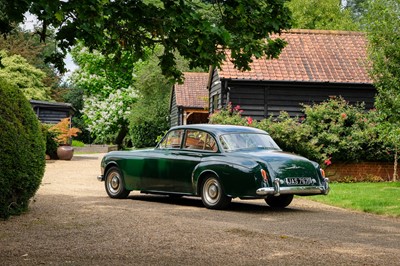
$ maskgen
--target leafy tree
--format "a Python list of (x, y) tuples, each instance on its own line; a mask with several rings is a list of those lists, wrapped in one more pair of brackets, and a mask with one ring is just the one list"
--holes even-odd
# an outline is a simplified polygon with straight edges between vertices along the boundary
[(0, 1), (0, 32), (5, 36), (13, 30), (15, 25), (23, 21), (25, 12), (28, 11), (29, 7), (29, 3), (30, 2), (21, 0), (22, 1)]
[(359, 22), (362, 20), (367, 12), (367, 4), (368, 0), (347, 0), (343, 2), (345, 3), (344, 8), (348, 9), (349, 10), (354, 21)]
[(0, 61), (1, 65), (0, 70), (0, 77), (7, 81), (9, 83), (19, 88), (23, 92), (27, 99), (44, 100), (50, 100), (50, 88), (46, 87), (43, 83), (43, 79), (45, 78), (46, 74), (42, 71), (29, 64), (26, 59), (19, 55), (8, 56), (5, 51), (0, 51)]
[(48, 34), (48, 43), (41, 43), (37, 37), (36, 39), (34, 32), (29, 31), (16, 28), (5, 38), (0, 38), (0, 50), (5, 50), (9, 56), (18, 55), (22, 56), (26, 59), (28, 63), (39, 69), (43, 71), (46, 75), (43, 79), (43, 85), (52, 89), (52, 95), (54, 95), (53, 90), (56, 90), (59, 86), (61, 78), (59, 74), (51, 64), (45, 62), (46, 56), (50, 55), (54, 51), (55, 47), (54, 41), (52, 42), (54, 34)]
[[(133, 146), (137, 148), (150, 147), (155, 146), (156, 142), (158, 136), (163, 134), (163, 132), (169, 128), (169, 103), (171, 90), (173, 82), (161, 74), (161, 69), (159, 65), (158, 55), (162, 53), (162, 48), (157, 47), (153, 53), (149, 55), (148, 60), (135, 64), (134, 77), (134, 83), (138, 97), (137, 101), (132, 107), (132, 111), (130, 115), (130, 133)], [(181, 59), (177, 63), (181, 70), (185, 68), (185, 61)]]
[(63, 96), (63, 101), (70, 103), (74, 107), (75, 111), (72, 120), (72, 124), (77, 128), (81, 129), (81, 133), (73, 139), (89, 144), (93, 141), (91, 137), (90, 133), (87, 129), (87, 125), (84, 120), (83, 116), (82, 111), (84, 104), (83, 97), (84, 99), (84, 93), (83, 89), (75, 87), (71, 85), (66, 85), (67, 87)]
[[(369, 41), (369, 57), (372, 64), (372, 69), (371, 73), (378, 91), (376, 105), (381, 117), (381, 128), (385, 138), (395, 146), (395, 166), (397, 166), (397, 156), (400, 146), (400, 134), (399, 130), (400, 126), (400, 40), (399, 36), (400, 22), (400, 0), (373, 0), (369, 1), (367, 20), (367, 33)], [(397, 173), (395, 170), (394, 181), (397, 177)]]
[(350, 10), (341, 8), (341, 2), (337, 0), (326, 0), (322, 1), (318, 0), (291, 0), (287, 5), (290, 9), (293, 15), (293, 28), (311, 29), (332, 30), (358, 30), (358, 26), (353, 21)]
[[(130, 118), (130, 128), (132, 145), (138, 148), (154, 146), (159, 137), (163, 135), (164, 131), (168, 129), (170, 125), (169, 120), (169, 103), (171, 95), (171, 91), (174, 81), (162, 75), (162, 71), (159, 65), (160, 62), (159, 57), (163, 52), (163, 46), (157, 46), (148, 56), (146, 60), (136, 63), (134, 69), (134, 86), (138, 96), (138, 100), (132, 107)], [(199, 68), (191, 69), (187, 60), (178, 54), (176, 54), (177, 62), (177, 67), (180, 71), (187, 72), (192, 71), (201, 72), (206, 70)]]
[[(277, 57), (286, 43), (280, 39), (269, 40), (268, 35), (290, 27), (290, 12), (284, 4), (286, 0), (232, 0), (228, 1), (216, 0), (212, 1), (190, 0), (148, 0), (144, 1), (130, 0), (105, 0), (101, 1), (85, 0), (53, 1), (43, 0), (15, 0), (10, 3), (1, 6), (0, 33), (9, 33), (13, 24), (22, 22), (24, 13), (28, 11), (37, 16), (42, 23), (42, 29), (38, 32), (41, 40), (45, 40), (48, 27), (57, 28), (56, 35), (57, 45), (60, 50), (54, 53), (51, 58), (59, 69), (63, 68), (62, 59), (68, 50), (80, 40), (91, 50), (99, 50), (103, 55), (114, 54), (116, 60), (126, 50), (132, 52), (136, 58), (142, 58), (145, 54), (147, 48), (161, 45), (165, 48), (160, 58), (160, 65), (163, 73), (175, 77), (180, 77), (181, 73), (176, 67), (175, 51), (190, 61), (190, 67), (206, 67), (210, 65), (219, 66), (226, 58), (225, 49), (231, 49), (231, 58), (238, 69), (249, 69), (249, 63), (252, 56), (260, 57), (264, 55), (268, 57)], [(216, 16), (207, 16), (210, 12)]]
[(135, 59), (130, 54), (125, 52), (120, 55), (119, 63), (115, 64), (113, 60), (114, 55), (104, 55), (97, 51), (91, 52), (80, 44), (72, 51), (73, 58), (80, 68), (72, 74), (71, 79), (76, 89), (82, 90), (83, 96), (83, 107), (82, 111), (83, 117), (88, 129), (95, 138), (97, 142), (106, 143), (115, 143), (121, 145), (124, 138), (128, 131), (128, 116), (130, 109), (130, 105), (136, 100), (136, 95), (132, 83), (132, 73)]

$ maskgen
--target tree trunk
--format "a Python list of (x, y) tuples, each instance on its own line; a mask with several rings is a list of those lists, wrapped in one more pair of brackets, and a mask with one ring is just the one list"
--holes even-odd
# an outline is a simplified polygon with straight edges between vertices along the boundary
[(123, 141), (128, 132), (128, 129), (126, 125), (123, 125), (120, 130), (116, 138), (115, 143), (116, 144), (118, 145), (118, 150), (122, 149), (123, 143)]

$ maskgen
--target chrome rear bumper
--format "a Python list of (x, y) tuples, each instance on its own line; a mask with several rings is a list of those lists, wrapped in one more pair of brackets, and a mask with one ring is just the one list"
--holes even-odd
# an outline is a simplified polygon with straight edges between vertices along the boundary
[(99, 175), (98, 177), (97, 175), (97, 180), (100, 181), (104, 181), (104, 176), (103, 175)]
[(329, 186), (329, 180), (328, 178), (324, 178), (324, 182), (323, 182), (322, 186), (298, 186), (282, 187), (280, 186), (281, 182), (281, 180), (277, 178), (274, 181), (274, 186), (272, 187), (265, 187), (257, 189), (256, 192), (257, 195), (264, 196), (271, 195), (278, 196), (282, 194), (286, 194), (309, 195), (314, 195), (321, 194), (326, 195), (328, 194), (330, 189)]

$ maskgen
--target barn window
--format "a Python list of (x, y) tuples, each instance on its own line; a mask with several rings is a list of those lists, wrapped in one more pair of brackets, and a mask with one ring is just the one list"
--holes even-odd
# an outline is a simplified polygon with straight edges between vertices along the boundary
[(212, 112), (213, 112), (218, 109), (219, 103), (219, 95), (217, 94), (213, 96), (212, 97)]

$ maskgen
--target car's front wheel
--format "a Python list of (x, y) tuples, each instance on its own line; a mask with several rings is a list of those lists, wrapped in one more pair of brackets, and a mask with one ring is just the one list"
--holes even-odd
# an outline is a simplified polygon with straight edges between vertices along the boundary
[(224, 194), (222, 186), (218, 179), (214, 176), (208, 176), (204, 181), (202, 185), (201, 195), (202, 201), (206, 208), (213, 209), (223, 209), (227, 207), (230, 203), (232, 199)]
[(116, 167), (112, 167), (106, 172), (105, 179), (105, 188), (108, 195), (112, 198), (125, 198), (129, 195), (130, 191), (125, 189), (123, 182), (122, 176), (120, 170)]
[(273, 208), (284, 208), (288, 206), (292, 201), (293, 199), (293, 195), (289, 195), (270, 196), (268, 196), (265, 200), (268, 205)]

